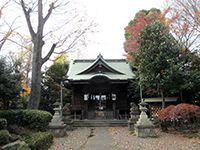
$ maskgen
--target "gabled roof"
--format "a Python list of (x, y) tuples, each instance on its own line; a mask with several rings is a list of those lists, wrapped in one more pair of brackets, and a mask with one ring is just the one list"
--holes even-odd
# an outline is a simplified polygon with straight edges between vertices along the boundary
[(67, 74), (68, 78), (68, 80), (73, 81), (84, 81), (89, 80), (95, 77), (96, 76), (102, 76), (106, 77), (111, 80), (127, 80), (132, 79), (135, 77), (130, 66), (125, 59), (105, 59), (101, 56), (103, 55), (98, 55), (98, 57), (94, 60), (80, 59), (82, 60), (75, 60), (70, 63), (69, 70)]
[(99, 54), (96, 60), (89, 66), (83, 70), (79, 73), (78, 73), (79, 75), (83, 74), (87, 74), (92, 73), (96, 71), (96, 70), (94, 69), (99, 68), (99, 73), (102, 73), (101, 69), (102, 71), (103, 69), (105, 73), (106, 71), (108, 74), (108, 72), (116, 74), (124, 74), (120, 72), (109, 65), (103, 58), (101, 54)]

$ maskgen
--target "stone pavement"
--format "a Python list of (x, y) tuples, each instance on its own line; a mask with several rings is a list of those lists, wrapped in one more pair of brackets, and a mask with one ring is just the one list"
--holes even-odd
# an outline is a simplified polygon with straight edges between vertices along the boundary
[(87, 127), (83, 127), (81, 128), (76, 128), (76, 129), (72, 131), (68, 131), (68, 136), (66, 136), (62, 138), (54, 138), (54, 142), (52, 146), (51, 146), (49, 150), (200, 150), (200, 139), (198, 138), (187, 138), (182, 135), (178, 134), (176, 134), (164, 133), (159, 130), (156, 131), (156, 132), (158, 136), (157, 138), (139, 138), (137, 137), (129, 131), (127, 127), (98, 127), (92, 128)]
[(81, 150), (118, 150), (118, 149), (115, 145), (114, 147), (114, 142), (111, 136), (111, 134), (109, 134), (108, 127), (97, 127), (99, 128), (94, 128), (94, 129), (91, 134), (84, 146), (81, 147)]

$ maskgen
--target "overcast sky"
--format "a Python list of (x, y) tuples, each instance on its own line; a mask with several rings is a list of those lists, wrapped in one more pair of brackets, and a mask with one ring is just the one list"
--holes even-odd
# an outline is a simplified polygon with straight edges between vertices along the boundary
[[(96, 29), (99, 32), (97, 32), (93, 34), (89, 37), (92, 41), (90, 42), (82, 53), (81, 57), (88, 58), (96, 58), (96, 56), (100, 53), (106, 58), (123, 58), (123, 54), (125, 54), (123, 47), (124, 37), (124, 29), (127, 25), (130, 20), (134, 18), (136, 12), (137, 12), (142, 9), (149, 9), (153, 7), (159, 8), (162, 9), (164, 5), (164, 0), (77, 0), (78, 5), (80, 5), (84, 8), (86, 9), (88, 17), (93, 18), (98, 25)], [(76, 57), (78, 56), (74, 56), (74, 58)]]
[[(90, 34), (88, 38), (90, 41), (87, 46), (82, 48), (79, 53), (70, 54), (70, 59), (85, 58), (91, 59), (92, 58), (96, 58), (100, 52), (104, 58), (126, 58), (123, 56), (125, 53), (123, 48), (124, 38), (124, 28), (126, 27), (130, 20), (132, 20), (137, 12), (142, 9), (149, 9), (153, 7), (163, 9), (165, 0), (75, 0), (72, 2), (75, 2), (78, 10), (82, 10), (86, 13), (89, 20), (93, 20), (99, 25), (95, 28), (96, 32)], [(9, 13), (5, 13), (4, 16), (8, 18), (13, 18), (14, 15), (20, 15), (22, 12), (20, 7), (11, 8), (11, 6)], [(24, 17), (20, 16), (17, 20), (25, 23)], [(26, 31), (28, 34), (27, 26), (19, 29)], [(0, 5), (1, 2), (6, 0), (0, 0)], [(5, 45), (5, 49), (11, 49), (7, 48)], [(2, 52), (6, 53), (7, 51)]]

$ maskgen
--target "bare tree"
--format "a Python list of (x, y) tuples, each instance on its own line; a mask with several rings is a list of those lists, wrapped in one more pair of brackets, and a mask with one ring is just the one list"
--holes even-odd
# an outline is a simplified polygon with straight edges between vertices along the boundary
[(26, 85), (30, 85), (30, 75), (31, 69), (32, 47), (32, 43), (31, 45), (29, 41), (24, 41), (20, 44), (23, 45), (21, 44), (25, 45), (21, 47), (17, 53), (11, 52), (9, 53), (8, 57), (10, 60), (10, 61), (12, 64), (22, 76), (21, 78), (24, 83), (26, 83)]
[(183, 50), (189, 50), (193, 51), (198, 50), (200, 49), (200, 44), (199, 40), (200, 36), (200, 0), (170, 0), (172, 1), (167, 1), (168, 3), (169, 9), (168, 7), (169, 12), (169, 16), (171, 20), (172, 24), (171, 25), (171, 31), (175, 34), (176, 38), (182, 45), (183, 46)]
[[(1, 51), (3, 46), (8, 39), (11, 35), (13, 31), (14, 31), (12, 27), (13, 27), (14, 22), (14, 20), (10, 26), (6, 21), (3, 16), (3, 12), (4, 10), (10, 2), (12, 0), (8, 0), (6, 1), (1, 5), (0, 3), (0, 30), (1, 28), (0, 33), (0, 51)], [(2, 30), (3, 26), (5, 29), (5, 26), (9, 28), (5, 30)]]
[[(41, 68), (44, 63), (48, 61), (53, 54), (58, 54), (63, 53), (67, 51), (74, 51), (78, 49), (83, 44), (85, 44), (85, 36), (91, 29), (95, 25), (91, 22), (90, 24), (83, 16), (79, 17), (78, 12), (73, 8), (71, 6), (72, 1), (60, 0), (46, 1), (48, 0), (30, 0), (28, 1), (20, 0), (14, 2), (19, 3), (23, 11), (28, 28), (30, 33), (33, 46), (32, 55), (32, 69), (31, 90), (28, 108), (37, 109), (39, 105), (40, 101), (41, 85)], [(45, 49), (49, 49), (46, 53)]]

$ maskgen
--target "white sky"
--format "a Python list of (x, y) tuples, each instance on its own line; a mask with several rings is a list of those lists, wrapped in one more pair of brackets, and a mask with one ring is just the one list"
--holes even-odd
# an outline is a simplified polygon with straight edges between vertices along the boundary
[[(77, 0), (77, 3), (81, 5), (86, 9), (88, 16), (88, 17), (93, 18), (98, 25), (96, 30), (99, 31), (88, 37), (92, 40), (87, 46), (81, 53), (82, 53), (81, 57), (88, 58), (96, 58), (96, 56), (100, 53), (102, 54), (104, 58), (124, 58), (122, 54), (125, 54), (123, 47), (124, 37), (124, 28), (126, 27), (130, 20), (134, 18), (136, 12), (137, 12), (142, 9), (149, 9), (153, 7), (159, 8), (162, 9), (164, 5), (164, 0)], [(75, 58), (78, 56), (74, 56)]]
[[(99, 25), (95, 28), (96, 32), (90, 34), (88, 38), (90, 41), (87, 46), (82, 48), (79, 53), (70, 54), (70, 59), (85, 58), (91, 59), (91, 58), (95, 59), (100, 52), (104, 58), (123, 58), (125, 53), (123, 48), (123, 44), (125, 40), (124, 37), (124, 28), (128, 25), (129, 21), (133, 19), (135, 15), (135, 13), (142, 9), (149, 9), (154, 7), (162, 9), (166, 0), (75, 0), (77, 5), (78, 9), (84, 10), (87, 14), (87, 17), (91, 20), (93, 20)], [(21, 14), (21, 7), (15, 8), (10, 12), (11, 18), (15, 14)], [(24, 30), (28, 33), (27, 28), (21, 28)], [(19, 17), (24, 19), (22, 15)], [(0, 0), (0, 4), (3, 0)], [(6, 17), (9, 18), (9, 16)]]

